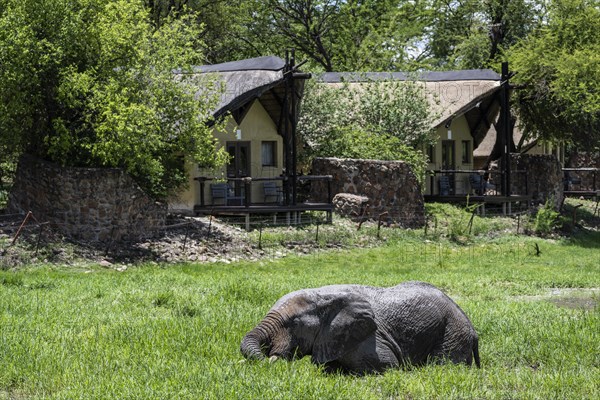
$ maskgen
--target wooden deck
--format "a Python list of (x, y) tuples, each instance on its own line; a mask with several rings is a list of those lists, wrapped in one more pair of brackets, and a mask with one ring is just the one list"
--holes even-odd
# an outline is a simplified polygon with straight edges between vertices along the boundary
[(570, 197), (575, 197), (594, 198), (599, 198), (600, 196), (600, 190), (567, 190), (569, 191), (564, 191), (564, 195)]
[(294, 205), (264, 204), (253, 204), (248, 206), (240, 205), (235, 206), (231, 205), (208, 205), (204, 206), (196, 205), (194, 211), (196, 215), (231, 216), (245, 216), (245, 222), (246, 230), (250, 230), (251, 224), (251, 217), (261, 215), (269, 216), (273, 218), (273, 223), (276, 224), (278, 219), (284, 218), (288, 225), (297, 222), (303, 212), (314, 211), (322, 211), (326, 213), (326, 221), (331, 224), (333, 209), (332, 203), (299, 203)]
[(493, 204), (502, 205), (503, 215), (508, 215), (512, 214), (512, 205), (515, 203), (527, 203), (528, 207), (532, 197), (531, 195), (513, 195), (509, 196), (491, 195), (480, 196), (478, 195), (468, 195), (470, 196), (464, 195), (424, 195), (425, 202), (435, 202), (461, 204), (481, 204), (481, 214), (485, 215), (486, 211), (485, 206), (488, 204)]

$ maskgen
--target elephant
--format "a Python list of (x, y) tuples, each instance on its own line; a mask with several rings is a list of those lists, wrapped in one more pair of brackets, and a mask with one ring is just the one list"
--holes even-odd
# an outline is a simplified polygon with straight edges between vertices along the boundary
[(470, 320), (459, 306), (438, 288), (425, 282), (411, 281), (388, 288), (354, 285), (333, 285), (291, 292), (278, 300), (259, 324), (244, 336), (240, 348), (243, 356), (249, 359), (291, 360), (310, 355), (314, 364), (323, 366), (326, 372), (336, 371), (358, 375), (381, 372), (389, 368), (419, 366), (431, 361), (472, 364), (473, 358), (476, 365), (480, 369), (478, 336)]

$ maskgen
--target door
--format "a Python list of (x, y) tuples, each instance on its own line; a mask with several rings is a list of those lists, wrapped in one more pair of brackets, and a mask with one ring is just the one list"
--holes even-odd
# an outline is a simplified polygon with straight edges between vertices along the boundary
[[(236, 141), (234, 142), (227, 142), (226, 145), (227, 151), (230, 157), (229, 163), (227, 166), (227, 178), (241, 178), (250, 176), (251, 157), (250, 152), (250, 141)], [(234, 188), (236, 196), (243, 196), (243, 183), (235, 180)]]
[[(455, 148), (455, 140), (442, 140), (442, 170), (454, 170), (456, 165)], [(448, 194), (455, 194), (455, 181), (453, 173), (444, 173), (448, 176), (449, 192)]]

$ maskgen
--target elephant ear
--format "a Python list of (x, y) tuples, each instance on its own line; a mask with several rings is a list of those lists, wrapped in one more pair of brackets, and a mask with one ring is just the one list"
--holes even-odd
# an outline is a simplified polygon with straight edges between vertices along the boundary
[(312, 361), (318, 364), (326, 363), (337, 359), (350, 351), (363, 341), (377, 329), (373, 311), (369, 302), (355, 294), (344, 293), (336, 296), (328, 306), (329, 312), (327, 316), (324, 320), (319, 333), (314, 342), (312, 353)]

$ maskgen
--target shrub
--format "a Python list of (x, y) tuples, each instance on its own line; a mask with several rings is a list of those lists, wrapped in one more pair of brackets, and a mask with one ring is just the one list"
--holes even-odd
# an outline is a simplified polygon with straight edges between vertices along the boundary
[(554, 209), (554, 203), (553, 199), (548, 199), (543, 206), (539, 208), (536, 214), (533, 224), (533, 230), (536, 234), (544, 236), (552, 233), (556, 229), (560, 227), (559, 213)]

